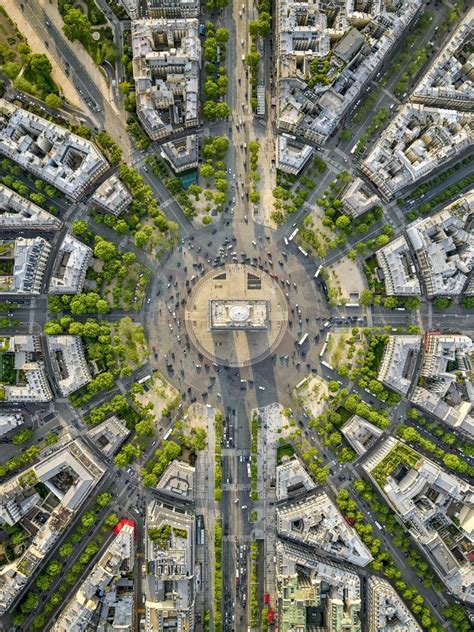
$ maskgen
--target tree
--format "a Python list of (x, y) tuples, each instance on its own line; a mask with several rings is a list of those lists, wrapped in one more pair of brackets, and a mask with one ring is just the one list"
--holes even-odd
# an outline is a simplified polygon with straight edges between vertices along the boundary
[(112, 528), (116, 526), (119, 520), (117, 515), (114, 513), (110, 513), (105, 520), (104, 523), (106, 526)]
[(360, 304), (366, 306), (370, 306), (373, 302), (373, 295), (371, 291), (367, 289), (363, 289), (360, 295)]
[(437, 297), (433, 302), (434, 307), (439, 310), (449, 308), (452, 304), (452, 299), (444, 297)]
[(339, 389), (339, 385), (337, 381), (330, 381), (327, 386), (329, 391), (333, 393), (336, 393)]
[(156, 486), (158, 481), (158, 477), (154, 474), (152, 473), (148, 473), (143, 476), (143, 484), (148, 487), (154, 487)]
[(52, 93), (51, 93), (46, 96), (45, 101), (46, 105), (50, 108), (54, 109), (58, 109), (62, 106), (63, 102), (62, 98), (56, 94)]
[(99, 494), (96, 500), (96, 503), (99, 508), (103, 508), (107, 506), (111, 501), (113, 496), (109, 493), (102, 493), (100, 494)]
[(23, 429), (16, 433), (12, 440), (13, 445), (18, 446), (22, 445), (23, 444), (32, 438), (33, 434), (33, 431), (29, 429)]
[(36, 608), (39, 603), (39, 597), (37, 593), (33, 592), (29, 592), (25, 600), (21, 606), (20, 609), (22, 613), (26, 613), (30, 612)]
[(77, 220), (73, 222), (72, 227), (73, 232), (75, 236), (81, 236), (86, 233), (88, 232), (88, 227), (87, 223), (83, 220)]
[(103, 261), (109, 261), (117, 256), (117, 252), (115, 244), (107, 240), (97, 236), (96, 241), (94, 248), (94, 256), (99, 259)]
[(83, 44), (88, 42), (91, 32), (91, 24), (89, 20), (80, 8), (69, 8), (63, 19), (64, 23), (63, 27), (63, 31), (67, 38), (72, 41), (79, 40)]
[(394, 309), (399, 305), (397, 297), (393, 296), (387, 296), (384, 300), (384, 306), (389, 309)]
[(337, 228), (341, 229), (342, 230), (346, 230), (351, 225), (351, 221), (349, 217), (345, 215), (342, 215), (337, 218), (335, 223)]
[(36, 580), (35, 584), (37, 588), (43, 591), (48, 590), (53, 580), (53, 578), (44, 573), (41, 573)]
[(71, 542), (65, 542), (59, 549), (59, 555), (64, 558), (68, 557), (72, 554), (73, 550), (73, 546)]
[(411, 310), (416, 310), (419, 308), (420, 304), (420, 299), (417, 297), (410, 297), (405, 300), (404, 305), (406, 309)]
[(138, 435), (149, 436), (153, 436), (154, 434), (154, 430), (152, 425), (150, 421), (144, 419), (137, 423), (135, 427), (135, 431), (136, 431)]
[(208, 179), (213, 177), (215, 172), (214, 173), (214, 169), (211, 165), (207, 164), (203, 164), (200, 168), (200, 172), (202, 177)]
[(249, 195), (249, 200), (254, 204), (258, 204), (260, 201), (260, 194), (258, 191), (252, 190)]
[(19, 73), (21, 69), (21, 65), (15, 62), (8, 62), (2, 66), (2, 70), (7, 77), (12, 80), (16, 78)]
[(46, 573), (51, 577), (58, 575), (61, 569), (61, 563), (57, 560), (52, 560), (48, 565), (46, 569)]
[(83, 514), (81, 518), (81, 522), (84, 527), (88, 528), (94, 525), (96, 521), (96, 514), (92, 511), (88, 511)]

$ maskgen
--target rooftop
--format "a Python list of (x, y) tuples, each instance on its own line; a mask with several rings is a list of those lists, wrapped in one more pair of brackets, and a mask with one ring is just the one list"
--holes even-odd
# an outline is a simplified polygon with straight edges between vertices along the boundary
[(66, 335), (52, 335), (47, 337), (47, 342), (51, 363), (58, 386), (62, 396), (67, 396), (76, 391), (90, 382), (91, 376), (84, 352), (82, 341), (80, 336)]
[(199, 20), (177, 18), (172, 20), (161, 19), (140, 19), (132, 22), (133, 72), (137, 98), (137, 113), (148, 135), (154, 140), (198, 124), (198, 102), (201, 47), (198, 31)]
[(368, 632), (422, 632), (422, 628), (418, 624), (408, 608), (398, 594), (386, 580), (373, 575), (367, 580), (368, 596), (368, 618), (369, 622)]
[(341, 428), (341, 432), (356, 452), (358, 456), (365, 454), (365, 452), (373, 446), (379, 437), (383, 434), (383, 430), (375, 426), (363, 418), (357, 415), (353, 415)]
[(464, 196), (465, 205), (458, 201), (452, 213), (449, 207), (444, 209), (427, 218), (420, 218), (407, 227), (406, 232), (414, 251), (428, 297), (445, 296), (457, 296), (461, 294), (474, 265), (474, 234), (470, 228), (471, 220), (471, 214), (474, 210), (474, 190)]
[(406, 396), (416, 375), (417, 362), (421, 348), (422, 337), (419, 335), (400, 335), (394, 336), (390, 335), (386, 343), (378, 374), (378, 379), (390, 388)]
[(123, 213), (132, 201), (132, 197), (128, 189), (120, 179), (118, 175), (114, 173), (100, 184), (96, 189), (91, 199), (92, 203), (97, 205), (106, 211), (118, 216)]
[(325, 492), (322, 492), (277, 508), (277, 531), (280, 536), (285, 536), (295, 541), (314, 547), (324, 554), (328, 555), (340, 561), (346, 561), (359, 566), (365, 566), (373, 560), (372, 556), (355, 531), (349, 526), (336, 506)]
[(440, 109), (419, 104), (408, 103), (401, 108), (377, 141), (361, 166), (362, 171), (370, 178), (384, 197), (390, 198), (429, 173), (468, 149), (474, 140), (474, 114), (450, 109)]
[(276, 495), (278, 500), (285, 500), (293, 497), (301, 493), (308, 492), (316, 487), (315, 483), (304, 467), (300, 459), (296, 455), (294, 458), (286, 460), (276, 467)]
[(0, 98), (0, 153), (10, 158), (26, 169), (54, 186), (73, 200), (79, 199), (92, 189), (95, 182), (108, 168), (107, 162), (94, 144), (62, 127)]
[(406, 238), (401, 235), (376, 252), (376, 258), (378, 264), (382, 270), (386, 294), (398, 296), (419, 296), (421, 292), (420, 284), (417, 276), (415, 267)]
[(59, 230), (62, 225), (62, 221), (29, 200), (24, 198), (4, 185), (0, 184), (0, 228), (7, 230), (30, 230), (53, 231)]
[(111, 457), (116, 453), (120, 446), (130, 433), (126, 426), (124, 421), (117, 416), (113, 415), (101, 423), (91, 428), (87, 432), (88, 435), (105, 456)]
[(92, 249), (76, 238), (68, 232), (64, 237), (57, 254), (49, 285), (49, 292), (53, 294), (73, 294), (80, 293), (84, 285), (87, 269), (91, 261), (93, 254)]
[(37, 294), (41, 292), (43, 279), (51, 247), (49, 243), (40, 236), (29, 238), (19, 237), (13, 241), (0, 240), (0, 260), (3, 264), (0, 274), (0, 293), (29, 294)]

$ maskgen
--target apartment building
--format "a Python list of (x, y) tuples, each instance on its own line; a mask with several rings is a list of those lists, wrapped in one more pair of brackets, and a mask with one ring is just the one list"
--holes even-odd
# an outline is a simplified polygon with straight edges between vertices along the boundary
[(187, 511), (167, 506), (157, 501), (152, 501), (147, 508), (145, 531), (145, 552), (146, 576), (144, 580), (145, 606), (145, 615), (143, 625), (144, 632), (154, 632), (171, 629), (190, 631), (194, 629), (194, 603), (195, 599), (194, 580), (194, 535), (195, 517)]
[(92, 204), (96, 205), (102, 210), (110, 213), (118, 217), (125, 211), (132, 201), (132, 196), (128, 189), (120, 179), (118, 175), (114, 173), (97, 187), (91, 199)]
[(62, 225), (62, 221), (29, 200), (25, 199), (14, 191), (5, 186), (0, 183), (0, 229), (8, 231), (11, 230), (35, 230), (45, 232), (53, 232), (59, 230)]
[(39, 337), (31, 335), (15, 335), (6, 339), (7, 344), (3, 351), (5, 360), (8, 355), (12, 358), (12, 366), (15, 372), (15, 379), (10, 383), (4, 383), (0, 388), (4, 401), (21, 403), (34, 402), (50, 402), (54, 397), (48, 379), (42, 356)]
[(284, 632), (310, 632), (317, 629), (326, 632), (361, 632), (359, 613), (361, 606), (361, 589), (359, 576), (342, 566), (319, 557), (308, 547), (287, 541), (276, 541), (276, 579), (278, 611), (278, 629)]
[(278, 0), (276, 8), (276, 26), (278, 90), (277, 123), (278, 128), (298, 135), (317, 143), (324, 143), (335, 130), (357, 100), (366, 84), (374, 77), (377, 70), (410, 23), (421, 6), (420, 0), (403, 0), (395, 5), (389, 0), (373, 3), (329, 3), (313, 0), (306, 2), (295, 2), (291, 0)]
[(380, 204), (380, 199), (376, 194), (371, 191), (369, 185), (360, 178), (356, 176), (343, 192), (341, 199), (343, 207), (343, 212), (353, 219), (360, 217), (372, 209)]
[(403, 395), (407, 395), (413, 381), (416, 377), (416, 370), (421, 347), (422, 335), (400, 335), (394, 336), (390, 335), (386, 344), (384, 350), (378, 373), (378, 380), (382, 382), (391, 389)]
[(51, 364), (56, 382), (61, 395), (65, 397), (83, 387), (91, 381), (91, 376), (87, 362), (85, 357), (83, 345), (80, 336), (68, 335), (52, 335), (47, 337), (47, 342)]
[(83, 288), (86, 276), (87, 270), (92, 259), (93, 253), (92, 249), (69, 233), (67, 233), (64, 238), (59, 248), (50, 279), (49, 288), (49, 294), (76, 294), (81, 292)]
[(276, 166), (279, 170), (289, 174), (298, 175), (309, 162), (313, 154), (313, 147), (299, 142), (295, 139), (290, 137), (287, 134), (277, 135), (276, 144)]
[(376, 259), (381, 271), (385, 287), (385, 293), (390, 296), (420, 296), (421, 290), (414, 263), (409, 246), (405, 237), (401, 235), (376, 252)]
[(466, 284), (474, 266), (474, 235), (471, 228), (471, 211), (474, 211), (474, 190), (465, 196), (466, 210), (460, 202), (442, 210), (429, 217), (416, 220), (407, 227), (406, 234), (411, 243), (418, 265), (422, 279), (428, 298), (435, 298), (441, 296), (455, 297), (461, 294)]
[(160, 18), (148, 20), (141, 19), (132, 22), (133, 75), (135, 79), (137, 114), (148, 135), (154, 140), (168, 136), (175, 132), (197, 126), (199, 110), (199, 78), (201, 54), (201, 47), (198, 31), (198, 20), (181, 18), (171, 19)]
[(364, 567), (372, 561), (372, 556), (357, 534), (347, 523), (335, 505), (326, 493), (322, 492), (286, 504), (277, 508), (277, 532), (279, 536), (313, 547), (321, 554), (326, 555), (335, 560), (349, 562), (355, 565)]
[(474, 54), (472, 50), (472, 39), (474, 35), (474, 8), (471, 8), (462, 20), (447, 43), (442, 49), (429, 68), (423, 75), (411, 97), (413, 102), (442, 108), (469, 111), (474, 110)]
[(197, 134), (190, 134), (184, 137), (172, 140), (161, 145), (161, 155), (163, 159), (167, 160), (175, 173), (181, 173), (191, 169), (196, 169), (199, 164), (199, 146)]
[(85, 578), (52, 627), (52, 632), (63, 632), (67, 630), (74, 632), (87, 632), (91, 630), (117, 632), (131, 632), (134, 628), (135, 603), (133, 574), (135, 562), (135, 524), (130, 520), (122, 519), (114, 530), (115, 536), (91, 571)]
[(125, 422), (117, 416), (113, 415), (98, 425), (88, 429), (87, 434), (96, 446), (106, 457), (111, 458), (118, 450), (130, 433), (126, 426)]
[(0, 153), (11, 159), (25, 169), (55, 187), (70, 199), (76, 201), (92, 191), (97, 180), (109, 167), (108, 163), (93, 143), (72, 133), (68, 130), (0, 98)]
[(368, 632), (423, 632), (408, 608), (389, 582), (377, 576), (373, 575), (367, 580), (368, 614)]
[(379, 448), (368, 457), (363, 466), (393, 509), (404, 523), (410, 535), (426, 556), (435, 571), (446, 586), (457, 598), (468, 603), (474, 603), (474, 570), (470, 559), (473, 543), (474, 530), (472, 519), (474, 508), (474, 488), (456, 476), (443, 470), (440, 466), (393, 437), (389, 437)]
[(299, 458), (296, 455), (292, 458), (284, 457), (281, 464), (278, 464), (276, 468), (276, 496), (279, 501), (292, 499), (300, 495), (315, 489), (316, 485)]
[[(75, 514), (106, 472), (80, 438), (61, 446), (55, 446), (51, 455), (44, 458), (37, 464), (9, 479), (0, 485), (0, 521), (10, 525), (25, 521), (32, 536), (28, 547), (21, 557), (0, 569), (0, 615), (6, 612), (23, 591), (28, 581), (34, 574), (38, 566), (54, 546), (58, 539), (68, 527)], [(37, 487), (40, 483), (47, 491), (46, 496), (38, 494)]]
[(199, 17), (200, 9), (200, 5), (199, 0), (147, 0), (146, 4), (148, 17), (153, 19), (158, 18), (165, 18), (169, 19), (174, 18), (195, 18)]
[(0, 273), (0, 294), (37, 294), (41, 292), (44, 275), (51, 247), (50, 243), (40, 236), (32, 238), (19, 237), (14, 240), (0, 240), (0, 262), (2, 266)]
[(375, 444), (378, 438), (383, 434), (383, 430), (375, 426), (363, 418), (357, 415), (353, 415), (341, 428), (341, 432), (350, 445), (354, 449), (358, 456), (362, 455)]
[(404, 105), (382, 134), (360, 167), (362, 171), (374, 184), (382, 195), (387, 199), (400, 194), (406, 187), (427, 176), (434, 170), (468, 150), (474, 141), (474, 113), (454, 110), (440, 109), (419, 104), (408, 103)]
[(474, 394), (470, 377), (473, 369), (472, 361), (473, 343), (470, 337), (459, 334), (442, 334), (436, 331), (430, 331), (425, 334), (423, 342), (423, 360), (420, 375), (422, 381), (412, 394), (411, 400), (416, 406), (455, 429), (474, 436), (474, 419), (473, 412)]
[(17, 428), (24, 423), (23, 412), (10, 411), (0, 411), (0, 437)]

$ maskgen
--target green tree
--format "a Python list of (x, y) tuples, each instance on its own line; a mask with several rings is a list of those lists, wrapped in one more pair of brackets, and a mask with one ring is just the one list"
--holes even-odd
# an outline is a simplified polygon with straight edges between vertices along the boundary
[(363, 289), (360, 295), (360, 304), (366, 306), (370, 306), (373, 302), (373, 295), (371, 291), (367, 289)]
[(102, 238), (97, 236), (96, 241), (94, 248), (94, 256), (99, 259), (103, 261), (108, 261), (115, 258), (117, 256), (117, 252), (116, 247), (114, 243)]
[(81, 9), (72, 7), (67, 12), (64, 17), (63, 31), (67, 38), (72, 41), (78, 40), (84, 44), (89, 41), (91, 32), (91, 25), (89, 20)]
[(387, 296), (384, 300), (384, 306), (389, 309), (395, 309), (398, 305), (399, 303), (397, 297), (393, 296)]
[(102, 493), (97, 496), (96, 503), (99, 508), (103, 508), (107, 506), (111, 501), (113, 496), (109, 493), (103, 492), (105, 493)]
[(112, 528), (116, 526), (119, 520), (117, 515), (114, 513), (110, 513), (105, 520), (104, 523), (106, 526)]
[(351, 222), (350, 218), (345, 215), (342, 215), (337, 218), (335, 223), (337, 228), (344, 230), (348, 229), (351, 224)]
[(59, 549), (59, 555), (64, 558), (68, 557), (72, 554), (73, 550), (73, 544), (70, 542), (65, 542)]
[(73, 222), (72, 226), (72, 230), (75, 236), (81, 236), (88, 232), (88, 227), (87, 223), (83, 220), (77, 220)]
[(84, 527), (88, 528), (94, 525), (96, 521), (96, 514), (92, 511), (88, 511), (83, 514), (81, 518), (81, 522)]
[(63, 102), (62, 98), (56, 94), (52, 93), (49, 93), (45, 98), (45, 102), (48, 107), (54, 109), (58, 109), (62, 106)]
[(23, 445), (23, 444), (31, 439), (33, 435), (33, 431), (29, 429), (23, 429), (16, 433), (12, 440), (13, 445), (18, 446)]

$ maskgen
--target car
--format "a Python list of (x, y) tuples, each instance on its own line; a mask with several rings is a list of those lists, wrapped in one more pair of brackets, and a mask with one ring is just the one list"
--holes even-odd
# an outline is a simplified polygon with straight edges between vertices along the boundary
[(245, 510), (249, 507), (246, 505), (242, 505), (241, 508), (243, 510)]

